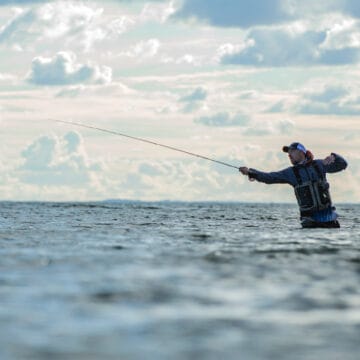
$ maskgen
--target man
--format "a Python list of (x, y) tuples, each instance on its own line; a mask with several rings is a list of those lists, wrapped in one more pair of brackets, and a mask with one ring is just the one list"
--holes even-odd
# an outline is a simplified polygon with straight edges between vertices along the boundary
[(283, 151), (287, 153), (293, 166), (277, 172), (264, 172), (245, 167), (240, 167), (239, 170), (242, 174), (248, 176), (251, 181), (256, 180), (267, 184), (286, 183), (293, 186), (300, 210), (300, 218), (302, 227), (307, 228), (323, 227), (330, 228), (339, 228), (340, 225), (337, 219), (337, 215), (331, 201), (329, 190), (329, 184), (326, 178), (326, 173), (334, 173), (343, 170), (347, 167), (347, 162), (340, 156), (334, 153), (322, 160), (314, 160), (312, 153), (305, 148), (301, 143), (295, 142), (288, 146), (283, 146)]

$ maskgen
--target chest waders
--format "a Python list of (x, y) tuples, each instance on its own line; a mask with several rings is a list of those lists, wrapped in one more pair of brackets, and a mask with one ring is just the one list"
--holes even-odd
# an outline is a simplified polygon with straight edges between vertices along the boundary
[(299, 167), (293, 167), (294, 174), (297, 180), (297, 184), (294, 188), (295, 193), (300, 210), (301, 216), (311, 216), (314, 212), (326, 209), (332, 206), (331, 198), (329, 191), (329, 185), (319, 167), (317, 163), (315, 162), (309, 166), (314, 168), (319, 178), (313, 181), (306, 167), (305, 169), (308, 175), (308, 180), (304, 181), (300, 175)]

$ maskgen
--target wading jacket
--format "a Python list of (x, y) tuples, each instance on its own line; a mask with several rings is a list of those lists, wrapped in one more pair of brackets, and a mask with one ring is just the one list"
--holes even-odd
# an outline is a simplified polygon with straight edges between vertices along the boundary
[(297, 196), (300, 209), (301, 216), (308, 216), (315, 217), (316, 220), (323, 221), (329, 221), (335, 219), (331, 211), (331, 199), (330, 202), (328, 212), (324, 219), (318, 218), (316, 213), (321, 213), (321, 211), (314, 210), (308, 211), (303, 211), (300, 206), (301, 198), (301, 192), (297, 192), (299, 185), (311, 182), (314, 183), (321, 181), (326, 184), (328, 192), (329, 185), (326, 179), (326, 173), (335, 173), (345, 169), (347, 166), (347, 162), (339, 154), (332, 153), (336, 160), (330, 164), (325, 165), (322, 160), (314, 160), (310, 162), (302, 164), (298, 164), (279, 171), (271, 172), (264, 172), (250, 168), (249, 171), (249, 177), (261, 182), (268, 184), (288, 184), (294, 187), (296, 196)]

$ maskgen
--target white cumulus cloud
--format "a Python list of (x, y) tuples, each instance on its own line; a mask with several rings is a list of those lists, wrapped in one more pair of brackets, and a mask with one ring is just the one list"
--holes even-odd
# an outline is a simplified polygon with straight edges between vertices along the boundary
[(161, 44), (159, 40), (154, 38), (155, 39), (151, 39), (139, 42), (131, 48), (131, 50), (124, 53), (123, 54), (130, 57), (143, 58), (148, 58), (153, 57), (158, 54), (158, 52), (161, 46)]
[(157, 21), (161, 23), (164, 23), (170, 16), (176, 12), (175, 5), (174, 7), (173, 1), (168, 2), (167, 0), (164, 5), (164, 3), (155, 4), (157, 3), (155, 3), (147, 2), (144, 7), (138, 19), (142, 22), (153, 21)]
[(338, 49), (336, 50), (347, 48), (360, 48), (360, 28), (358, 22), (352, 19), (345, 19), (343, 18), (336, 22), (331, 25), (326, 32), (326, 37), (324, 41), (319, 48), (324, 49)]
[(106, 84), (111, 82), (112, 78), (112, 71), (110, 67), (87, 64), (81, 64), (77, 63), (77, 59), (75, 54), (71, 52), (63, 52), (65, 51), (57, 53), (55, 57), (49, 58), (40, 56), (33, 59), (31, 72), (28, 76), (28, 82), (38, 85), (64, 85), (82, 83), (93, 83)]
[(135, 21), (132, 17), (120, 14), (115, 17), (114, 15), (104, 14), (104, 9), (98, 6), (85, 4), (81, 2), (69, 1), (48, 1), (43, 4), (35, 5), (30, 9), (25, 10), (19, 9), (15, 9), (15, 14), (4, 26), (0, 27), (0, 43), (5, 42), (21, 48), (30, 44), (34, 46), (39, 44), (51, 46), (59, 42), (68, 47), (72, 46), (87, 51), (93, 48), (94, 44), (118, 35), (123, 33), (133, 26)]
[(54, 136), (43, 136), (38, 138), (22, 151), (23, 164), (18, 170), (22, 181), (26, 183), (39, 185), (62, 186), (74, 186), (91, 185), (101, 173), (102, 165), (96, 162), (90, 161), (87, 155), (82, 138), (79, 133), (72, 131), (66, 134), (62, 137)]

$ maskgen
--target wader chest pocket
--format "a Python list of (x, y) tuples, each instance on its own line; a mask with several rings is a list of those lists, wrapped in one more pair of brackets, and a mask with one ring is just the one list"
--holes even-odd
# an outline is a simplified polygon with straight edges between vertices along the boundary
[(330, 195), (328, 189), (328, 183), (322, 180), (315, 181), (317, 182), (308, 181), (298, 185), (294, 188), (297, 200), (301, 211), (313, 211), (322, 210), (328, 208), (331, 204), (331, 200)]

